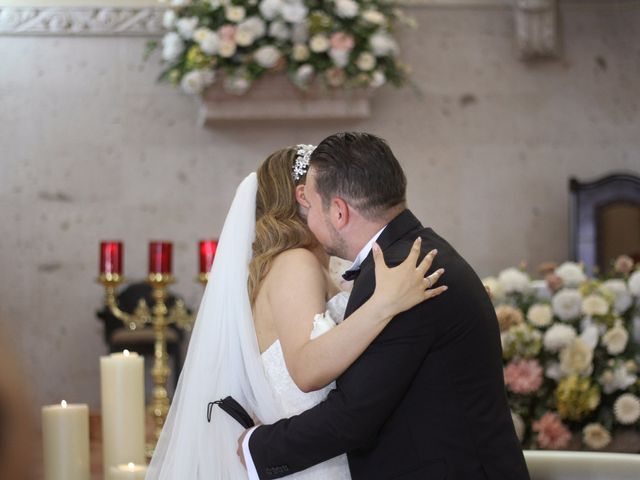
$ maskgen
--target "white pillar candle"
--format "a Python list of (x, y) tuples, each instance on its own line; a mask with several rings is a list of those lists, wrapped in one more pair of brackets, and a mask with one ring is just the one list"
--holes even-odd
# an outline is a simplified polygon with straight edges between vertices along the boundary
[(103, 455), (104, 475), (107, 479), (111, 467), (131, 463), (141, 465), (145, 463), (145, 416), (144, 393), (144, 359), (140, 355), (126, 351), (122, 353), (116, 353), (100, 358), (101, 376)]
[(43, 452), (44, 474), (45, 480), (89, 480), (90, 476), (89, 447), (89, 412), (87, 404), (68, 404), (64, 400), (58, 405), (43, 406), (42, 412)]
[(147, 467), (143, 465), (137, 465), (133, 463), (124, 464), (110, 467), (109, 471), (109, 475), (106, 480), (144, 480), (147, 471)]

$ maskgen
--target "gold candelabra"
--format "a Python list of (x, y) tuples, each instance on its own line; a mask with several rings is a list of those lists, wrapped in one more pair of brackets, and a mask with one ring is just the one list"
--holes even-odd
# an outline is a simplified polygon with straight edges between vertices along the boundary
[[(154, 385), (152, 395), (152, 400), (148, 408), (154, 419), (154, 431), (153, 444), (147, 446), (147, 453), (150, 458), (154, 450), (169, 411), (170, 402), (166, 386), (171, 370), (168, 360), (166, 330), (168, 326), (174, 325), (186, 331), (191, 331), (195, 318), (188, 312), (183, 300), (177, 299), (173, 307), (169, 309), (166, 303), (168, 286), (174, 282), (173, 275), (165, 273), (150, 273), (147, 278), (147, 282), (152, 288), (153, 304), (150, 308), (144, 299), (140, 299), (133, 313), (127, 313), (120, 309), (117, 302), (116, 292), (119, 285), (125, 280), (122, 275), (115, 273), (101, 273), (98, 280), (105, 287), (105, 304), (111, 313), (132, 331), (151, 324), (154, 331), (154, 361), (151, 373)], [(200, 274), (198, 279), (202, 284), (206, 284), (208, 274)]]

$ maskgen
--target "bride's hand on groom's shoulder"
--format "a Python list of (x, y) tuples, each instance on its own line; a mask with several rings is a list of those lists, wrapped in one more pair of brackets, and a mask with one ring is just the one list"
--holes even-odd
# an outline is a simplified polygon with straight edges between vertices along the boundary
[(437, 254), (437, 250), (432, 250), (418, 263), (422, 240), (419, 236), (414, 243), (407, 258), (402, 263), (390, 269), (386, 264), (383, 253), (377, 243), (373, 248), (373, 257), (375, 264), (376, 288), (372, 298), (379, 302), (379, 306), (392, 317), (413, 307), (418, 304), (435, 297), (446, 291), (448, 287), (444, 286), (433, 288), (444, 272), (442, 268), (425, 277), (432, 265), (434, 259)]

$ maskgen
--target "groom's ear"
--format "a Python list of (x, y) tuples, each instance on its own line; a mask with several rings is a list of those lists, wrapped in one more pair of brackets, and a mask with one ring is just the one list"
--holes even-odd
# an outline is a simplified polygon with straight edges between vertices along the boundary
[(339, 230), (343, 228), (348, 224), (350, 217), (350, 210), (349, 206), (346, 201), (339, 197), (334, 197), (331, 203), (331, 207), (330, 212), (331, 220), (335, 228)]

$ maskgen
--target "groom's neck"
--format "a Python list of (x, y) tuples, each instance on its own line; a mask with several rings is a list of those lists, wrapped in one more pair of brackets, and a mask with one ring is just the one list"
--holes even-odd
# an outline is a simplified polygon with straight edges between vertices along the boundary
[(386, 211), (378, 218), (370, 220), (360, 216), (357, 221), (352, 230), (353, 234), (352, 241), (350, 243), (351, 248), (349, 253), (350, 257), (349, 260), (354, 261), (358, 254), (377, 233), (399, 214), (406, 209), (406, 204), (403, 203)]

